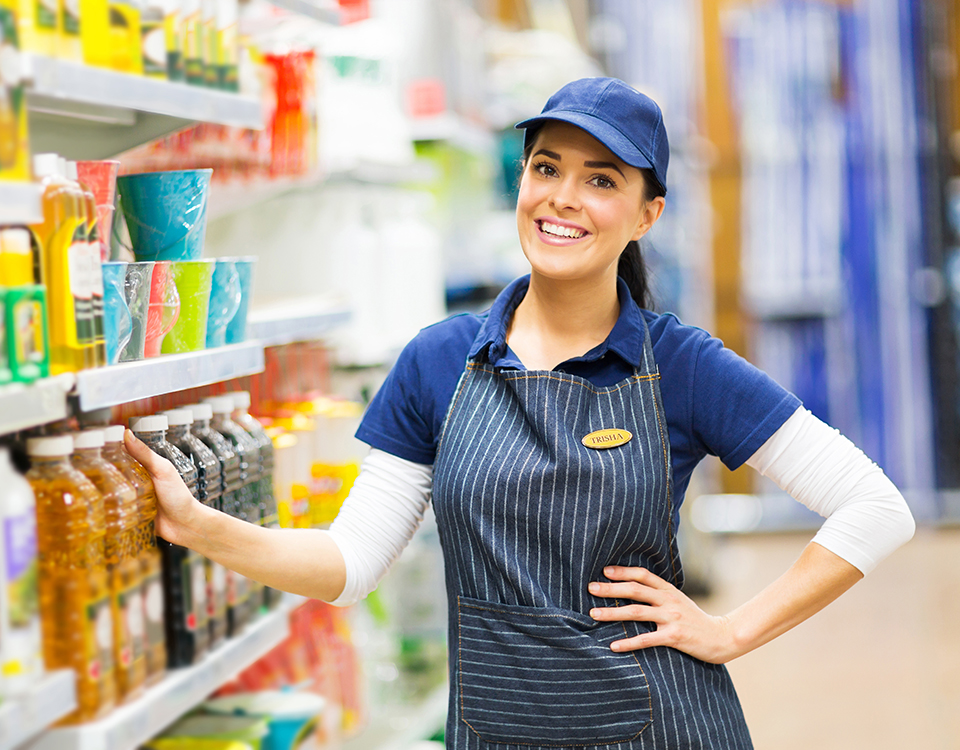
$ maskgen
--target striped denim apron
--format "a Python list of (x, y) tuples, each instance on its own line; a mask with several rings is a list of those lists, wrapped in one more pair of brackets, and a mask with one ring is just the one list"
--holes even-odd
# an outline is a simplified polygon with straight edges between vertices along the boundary
[[(555, 371), (499, 370), (479, 360), (468, 362), (447, 415), (434, 468), (433, 501), (443, 549), (450, 614), (449, 662), (451, 691), (446, 733), (447, 748), (473, 750), (578, 747), (628, 750), (706, 748), (729, 750), (752, 747), (736, 693), (724, 666), (708, 664), (666, 646), (618, 654), (608, 648), (612, 641), (655, 629), (651, 623), (597, 623), (587, 615), (592, 607), (629, 604), (592, 597), (586, 587), (610, 564), (645, 567), (679, 587), (683, 582), (675, 535), (669, 446), (649, 332), (645, 332), (643, 361), (633, 376), (611, 387), (596, 387), (582, 378)], [(584, 447), (581, 438), (607, 427), (625, 430), (634, 436), (625, 444), (601, 451)]]

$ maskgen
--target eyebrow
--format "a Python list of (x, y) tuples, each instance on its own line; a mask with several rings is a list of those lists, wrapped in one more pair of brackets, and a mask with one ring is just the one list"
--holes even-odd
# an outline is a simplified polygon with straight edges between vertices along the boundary
[[(584, 166), (593, 169), (612, 169), (616, 171), (625, 179), (627, 179), (622, 170), (615, 164), (611, 162), (597, 161), (585, 161)], [(536, 156), (541, 154), (557, 161), (562, 161), (561, 156), (555, 152), (550, 151), (546, 149), (539, 149), (534, 155)]]

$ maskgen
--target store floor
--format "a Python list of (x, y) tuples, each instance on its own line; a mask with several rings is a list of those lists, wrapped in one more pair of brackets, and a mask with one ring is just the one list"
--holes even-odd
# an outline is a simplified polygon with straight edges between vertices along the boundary
[[(815, 617), (762, 648), (729, 664), (757, 750), (960, 750), (960, 529), (938, 530), (920, 529), (913, 540), (895, 553), (844, 596)], [(789, 566), (810, 536), (780, 534), (729, 538), (715, 542), (715, 591), (700, 603), (709, 612), (728, 611), (750, 597)]]

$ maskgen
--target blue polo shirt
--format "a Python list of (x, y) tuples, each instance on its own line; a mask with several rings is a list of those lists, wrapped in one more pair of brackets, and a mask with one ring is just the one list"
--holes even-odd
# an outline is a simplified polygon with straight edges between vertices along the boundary
[[(654, 356), (661, 374), (660, 387), (669, 436), (676, 505), (682, 502), (692, 471), (705, 455), (716, 455), (732, 470), (744, 463), (800, 406), (799, 399), (702, 329), (682, 324), (673, 314), (658, 314), (639, 308), (622, 279), (618, 279), (620, 314), (607, 340), (585, 354), (561, 363), (554, 369), (581, 377), (600, 387), (613, 385), (632, 375), (642, 359), (643, 319), (649, 328)], [(487, 313), (457, 315), (422, 330), (406, 347), (370, 405), (355, 436), (373, 447), (417, 463), (433, 464), (446, 413), (468, 358), (476, 358), (499, 368), (519, 370), (526, 369), (506, 343), (507, 327), (529, 284), (529, 276), (517, 279), (502, 291)]]

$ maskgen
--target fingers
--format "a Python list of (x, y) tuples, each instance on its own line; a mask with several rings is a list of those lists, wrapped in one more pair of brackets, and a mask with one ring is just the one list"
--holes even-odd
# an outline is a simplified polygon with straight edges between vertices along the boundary
[(124, 431), (124, 442), (127, 452), (135, 459), (153, 476), (158, 476), (163, 474), (165, 466), (168, 462), (162, 457), (155, 453), (144, 443), (137, 438), (130, 429)]
[(626, 621), (640, 621), (662, 623), (666, 621), (660, 608), (637, 604), (613, 607), (596, 608), (590, 609), (589, 616), (595, 620), (607, 622)]
[(618, 581), (631, 581), (643, 584), (654, 588), (663, 589), (670, 589), (674, 586), (645, 568), (637, 567), (615, 566), (608, 566), (604, 568), (604, 575), (611, 580)]

